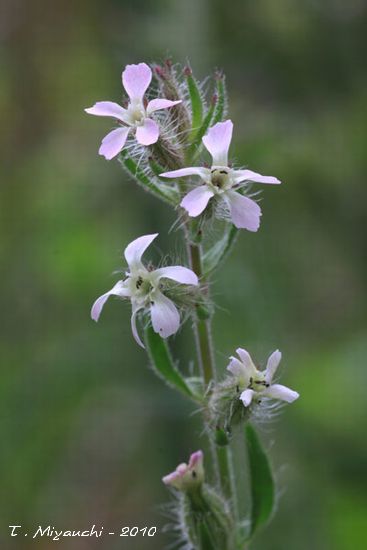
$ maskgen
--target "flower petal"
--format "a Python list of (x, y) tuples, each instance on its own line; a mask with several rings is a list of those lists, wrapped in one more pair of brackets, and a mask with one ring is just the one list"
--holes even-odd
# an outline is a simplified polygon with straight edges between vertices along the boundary
[(163, 109), (165, 109), (169, 108), (180, 103), (182, 103), (182, 100), (180, 100), (172, 101), (172, 100), (156, 98), (150, 101), (149, 102), (146, 110), (149, 116), (152, 112)]
[(182, 200), (180, 204), (188, 213), (190, 217), (195, 217), (199, 215), (203, 212), (207, 205), (210, 199), (214, 194), (207, 186), (203, 185), (194, 189), (187, 194)]
[(125, 89), (131, 101), (138, 100), (142, 100), (143, 97), (151, 81), (152, 77), (152, 72), (150, 68), (146, 63), (140, 63), (136, 64), (127, 65), (125, 69), (122, 74), (122, 82)]
[(138, 312), (142, 309), (141, 307), (137, 307), (133, 305), (131, 320), (131, 327), (133, 336), (138, 345), (145, 349), (145, 347), (142, 341), (139, 336), (136, 324), (136, 317)]
[(255, 368), (254, 364), (250, 355), (245, 349), (241, 348), (236, 348), (236, 352), (240, 358), (245, 367), (252, 370)]
[(90, 108), (85, 109), (85, 112), (92, 115), (99, 116), (107, 116), (112, 117), (125, 122), (126, 120), (126, 115), (127, 111), (122, 107), (116, 103), (108, 101), (100, 101), (102, 102), (97, 102)]
[(103, 307), (109, 296), (114, 295), (121, 297), (129, 297), (130, 293), (128, 289), (124, 286), (124, 281), (118, 281), (114, 287), (109, 291), (98, 298), (94, 303), (91, 310), (91, 318), (97, 322), (102, 311)]
[(269, 176), (264, 176), (258, 173), (254, 172), (250, 170), (234, 170), (233, 173), (235, 183), (240, 183), (244, 181), (249, 181), (267, 184), (279, 184), (282, 182), (275, 177)]
[(202, 462), (203, 460), (204, 454), (203, 456), (203, 451), (199, 450), (191, 454), (189, 461), (188, 468), (191, 469), (197, 466), (197, 464)]
[(141, 265), (141, 258), (143, 254), (148, 247), (158, 235), (158, 233), (141, 236), (136, 239), (129, 244), (124, 251), (124, 255), (130, 269), (133, 269)]
[(233, 224), (238, 228), (243, 228), (255, 232), (258, 230), (260, 223), (261, 210), (256, 202), (234, 191), (227, 191), (223, 196), (227, 199)]
[(199, 175), (202, 179), (206, 180), (210, 175), (210, 171), (208, 168), (200, 167), (189, 167), (172, 171), (171, 171), (160, 174), (161, 177), (172, 178), (178, 178), (193, 175)]
[(179, 266), (168, 266), (155, 270), (153, 273), (156, 278), (157, 276), (157, 281), (161, 278), (168, 278), (178, 282), (178, 283), (192, 285), (198, 285), (198, 278), (196, 274), (192, 270), (185, 267)]
[(233, 128), (233, 124), (231, 120), (215, 124), (202, 139), (205, 146), (211, 155), (213, 160), (213, 165), (224, 166), (228, 166), (228, 152), (232, 137)]
[(266, 383), (271, 384), (273, 378), (277, 368), (281, 360), (282, 356), (281, 352), (278, 350), (276, 350), (269, 356), (266, 367), (265, 374)]
[(182, 473), (181, 472), (176, 470), (176, 471), (173, 472), (167, 475), (162, 478), (162, 482), (166, 485), (174, 485), (175, 482), (182, 477)]
[(130, 129), (126, 127), (121, 127), (112, 131), (105, 136), (102, 141), (101, 145), (99, 149), (99, 154), (103, 156), (108, 160), (110, 160), (116, 156), (122, 150), (124, 146)]
[(227, 366), (227, 370), (232, 373), (235, 377), (247, 377), (247, 373), (245, 365), (238, 359), (234, 357), (232, 357), (231, 356), (229, 365)]
[(180, 325), (180, 317), (177, 309), (173, 302), (160, 292), (156, 290), (150, 308), (152, 323), (154, 331), (159, 334), (162, 338), (166, 338), (175, 333), (176, 333)]
[(137, 126), (136, 131), (136, 138), (138, 142), (142, 145), (147, 146), (157, 142), (159, 135), (159, 127), (157, 123), (151, 119), (146, 118), (142, 126)]
[(245, 407), (248, 407), (251, 403), (255, 392), (253, 391), (255, 390), (247, 389), (244, 391), (243, 391), (240, 397), (240, 399), (243, 403)]
[(270, 398), (277, 399), (291, 403), (296, 400), (299, 396), (298, 392), (294, 391), (290, 389), (285, 386), (278, 384), (274, 384), (269, 387), (262, 392), (263, 395)]

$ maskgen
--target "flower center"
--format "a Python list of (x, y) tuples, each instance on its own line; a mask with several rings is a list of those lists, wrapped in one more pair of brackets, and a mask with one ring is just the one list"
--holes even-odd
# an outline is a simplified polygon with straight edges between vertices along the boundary
[(232, 187), (232, 183), (229, 169), (224, 167), (219, 167), (217, 168), (212, 168), (211, 173), (211, 183), (214, 188), (214, 192), (220, 193)]
[(149, 278), (145, 277), (146, 273), (138, 273), (129, 277), (128, 283), (131, 293), (132, 297), (137, 301), (139, 305), (145, 307), (149, 303), (151, 295), (154, 290), (154, 286)]
[(269, 387), (270, 384), (266, 382), (265, 377), (265, 376), (262, 372), (258, 371), (257, 371), (255, 376), (251, 377), (250, 378), (248, 388), (253, 390), (257, 392), (262, 392), (265, 388)]
[(132, 125), (139, 126), (143, 125), (146, 117), (145, 109), (144, 109), (143, 105), (139, 104), (130, 104), (128, 109), (128, 113), (129, 121)]

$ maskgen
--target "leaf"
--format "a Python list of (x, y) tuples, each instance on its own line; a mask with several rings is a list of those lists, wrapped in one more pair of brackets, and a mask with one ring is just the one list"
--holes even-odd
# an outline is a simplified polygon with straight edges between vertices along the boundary
[(126, 151), (122, 151), (118, 159), (127, 171), (138, 183), (148, 191), (165, 202), (176, 205), (176, 202), (174, 198), (175, 190), (162, 183), (157, 183), (148, 176), (143, 169), (139, 167), (137, 163), (129, 156)]
[(217, 100), (214, 113), (213, 120), (213, 124), (222, 121), (226, 111), (227, 103), (227, 93), (225, 83), (225, 76), (221, 74), (217, 76), (217, 85), (216, 89), (217, 95)]
[(175, 388), (188, 397), (194, 400), (198, 399), (175, 365), (165, 340), (155, 333), (152, 327), (148, 326), (145, 330), (145, 342), (147, 351), (153, 367), (158, 376), (164, 380), (169, 386)]
[(222, 238), (219, 240), (204, 253), (203, 258), (203, 270), (204, 276), (207, 276), (214, 271), (225, 258), (229, 253), (234, 243), (239, 231), (236, 227), (231, 224), (227, 224), (227, 227)]
[(202, 402), (205, 396), (205, 386), (202, 377), (198, 377), (197, 376), (193, 377), (189, 377), (185, 378), (185, 382), (189, 387), (192, 393), (197, 401)]
[(202, 146), (202, 138), (207, 132), (210, 127), (223, 119), (225, 112), (227, 101), (225, 82), (223, 75), (218, 75), (216, 82), (215, 96), (211, 102), (203, 121), (192, 143), (187, 151), (186, 160), (192, 162), (197, 157), (201, 150)]
[(210, 106), (204, 118), (201, 126), (197, 132), (194, 140), (187, 150), (186, 158), (187, 162), (192, 162), (200, 151), (201, 147), (201, 142), (202, 138), (206, 133), (211, 124), (213, 118), (215, 107), (215, 103), (211, 102)]
[(149, 159), (149, 164), (152, 171), (155, 176), (160, 177), (160, 174), (166, 171), (166, 169), (164, 168), (156, 161), (151, 157)]
[(199, 88), (196, 79), (192, 75), (192, 74), (189, 68), (188, 71), (185, 75), (186, 80), (190, 98), (192, 118), (191, 123), (191, 128), (190, 141), (194, 141), (195, 137), (201, 126), (203, 114), (203, 102)]
[(254, 534), (258, 527), (266, 523), (270, 517), (274, 507), (275, 493), (274, 482), (269, 461), (258, 436), (255, 430), (251, 424), (246, 424), (245, 433), (249, 462), (252, 505), (251, 513), (250, 536)]

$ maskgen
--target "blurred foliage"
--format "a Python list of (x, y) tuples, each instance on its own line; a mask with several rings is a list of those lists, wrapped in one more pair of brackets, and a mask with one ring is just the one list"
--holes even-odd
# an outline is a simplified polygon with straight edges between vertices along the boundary
[[(186, 0), (126, 0), (86, 1), (6, 0), (2, 3), (0, 25), (0, 88), (2, 177), (0, 194), (1, 320), (0, 429), (1, 437), (0, 548), (49, 548), (49, 541), (10, 539), (7, 526), (16, 523), (32, 530), (39, 524), (67, 528), (87, 528), (94, 523), (109, 528), (165, 524), (159, 504), (170, 500), (159, 479), (205, 440), (191, 406), (156, 379), (129, 333), (129, 306), (110, 301), (98, 326), (89, 320), (90, 303), (114, 282), (113, 269), (122, 269), (122, 250), (128, 241), (145, 232), (161, 231), (160, 250), (182, 257), (183, 247), (179, 233), (166, 231), (174, 221), (173, 212), (132, 185), (116, 162), (107, 163), (96, 151), (109, 123), (86, 116), (82, 109), (101, 99), (120, 100), (120, 72), (125, 63), (158, 60), (170, 53), (183, 64), (188, 57), (198, 78), (217, 67), (225, 69), (230, 96), (230, 116), (236, 122), (232, 154), (254, 170), (279, 176), (285, 185), (262, 193), (263, 222), (259, 234), (242, 233), (233, 254), (215, 276), (214, 294), (218, 306), (214, 329), (219, 370), (223, 372), (227, 356), (240, 344), (264, 360), (276, 346), (284, 352), (283, 382), (301, 392), (301, 400), (285, 410), (280, 422), (263, 428), (276, 470), (280, 494), (276, 519), (257, 539), (252, 550), (316, 549), (321, 550), (353, 550), (361, 547), (365, 536), (367, 444), (363, 429), (367, 408), (364, 390), (367, 380), (365, 221), (366, 217), (367, 77), (365, 61), (367, 10), (364, 0), (257, 0)], [(161, 533), (153, 539), (113, 539), (107, 548), (162, 548), (169, 540)], [(175, 341), (185, 358), (181, 365), (188, 373), (194, 353), (187, 328)], [(100, 548), (100, 542), (87, 539), (60, 544), (67, 549)]]

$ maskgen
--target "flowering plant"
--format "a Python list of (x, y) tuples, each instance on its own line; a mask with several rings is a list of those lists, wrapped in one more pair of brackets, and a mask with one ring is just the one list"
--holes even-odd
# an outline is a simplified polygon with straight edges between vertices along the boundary
[[(258, 528), (269, 520), (274, 508), (274, 481), (269, 462), (254, 425), (282, 403), (291, 403), (299, 397), (298, 393), (272, 381), (282, 356), (278, 350), (270, 355), (265, 370), (258, 370), (246, 349), (237, 348), (238, 357), (231, 357), (227, 368), (228, 374), (218, 377), (215, 366), (211, 328), (213, 304), (210, 294), (211, 275), (231, 250), (240, 229), (256, 232), (260, 225), (261, 210), (251, 191), (253, 184), (281, 184), (276, 177), (263, 175), (243, 167), (234, 168), (228, 157), (234, 124), (227, 117), (227, 97), (224, 75), (216, 73), (212, 82), (212, 94), (208, 102), (203, 86), (194, 77), (189, 66), (182, 71), (167, 60), (163, 65), (129, 64), (122, 73), (122, 82), (129, 99), (124, 107), (110, 101), (101, 101), (85, 111), (91, 115), (114, 117), (118, 125), (103, 139), (99, 152), (108, 160), (117, 157), (125, 170), (148, 192), (172, 206), (177, 213), (178, 227), (182, 228), (187, 251), (186, 266), (155, 266), (143, 263), (142, 256), (158, 234), (145, 235), (137, 238), (125, 248), (124, 254), (128, 267), (124, 277), (94, 302), (91, 313), (92, 319), (98, 321), (102, 308), (111, 295), (130, 301), (132, 307), (131, 328), (136, 342), (146, 349), (153, 369), (167, 384), (199, 405), (203, 413), (204, 431), (209, 437), (208, 454), (198, 451), (162, 480), (177, 496), (175, 531), (180, 547), (210, 550), (241, 550), (247, 547)], [(178, 331), (182, 322), (190, 316), (192, 320), (197, 358), (196, 377), (187, 377), (181, 372), (172, 356), (167, 339)], [(232, 442), (242, 434), (247, 444), (251, 506), (245, 517), (241, 517), (236, 496), (237, 480), (232, 461)], [(159, 97), (145, 97), (153, 77)], [(205, 473), (204, 462), (211, 465), (210, 474)], [(207, 151), (211, 156), (209, 163), (205, 156)]]

